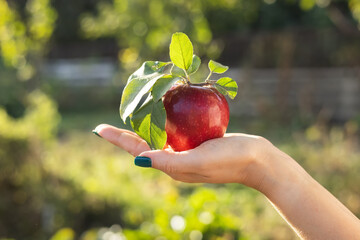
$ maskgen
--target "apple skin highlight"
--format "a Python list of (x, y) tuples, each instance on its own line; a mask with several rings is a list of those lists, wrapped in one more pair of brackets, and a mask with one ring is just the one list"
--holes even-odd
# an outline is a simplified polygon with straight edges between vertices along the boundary
[(213, 87), (205, 87), (183, 84), (185, 85), (177, 85), (171, 88), (164, 96), (163, 101), (167, 116), (166, 119), (165, 130), (167, 134), (167, 143), (175, 151), (183, 151), (195, 148), (205, 141), (216, 138), (220, 138), (225, 134), (229, 120), (229, 108), (226, 98)]

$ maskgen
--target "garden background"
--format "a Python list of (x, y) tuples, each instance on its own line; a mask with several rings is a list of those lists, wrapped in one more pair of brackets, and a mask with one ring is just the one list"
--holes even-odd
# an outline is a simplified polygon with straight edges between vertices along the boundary
[(230, 240), (235, 239), (297, 239), (295, 235), (260, 193), (237, 184), (188, 184), (177, 182), (156, 170), (135, 168), (132, 156), (92, 135), (91, 131), (97, 124), (107, 123), (126, 128), (121, 122), (118, 111), (121, 92), (129, 74), (145, 60), (169, 60), (168, 47), (172, 33), (179, 31), (187, 33), (194, 44), (195, 52), (204, 60), (198, 76), (206, 75), (206, 63), (210, 58), (230, 66), (229, 74), (239, 83), (239, 95), (231, 104), (231, 117), (228, 132), (242, 132), (264, 136), (295, 159), (317, 180), (338, 198), (360, 218), (360, 145), (359, 141), (360, 109), (360, 1), (356, 0), (166, 0), (61, 0), (0, 0), (0, 239), (104, 240), (143, 239), (192, 239)]

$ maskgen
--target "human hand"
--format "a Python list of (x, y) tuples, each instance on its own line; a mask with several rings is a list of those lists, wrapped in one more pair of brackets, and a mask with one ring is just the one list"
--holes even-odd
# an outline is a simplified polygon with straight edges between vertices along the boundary
[(183, 182), (220, 183), (241, 183), (252, 187), (256, 189), (261, 190), (266, 171), (264, 168), (267, 156), (272, 149), (272, 144), (263, 138), (258, 136), (237, 133), (231, 134), (226, 134), (224, 137), (207, 141), (196, 148), (191, 150), (180, 152), (175, 152), (169, 148), (164, 150), (159, 150), (151, 151), (146, 142), (133, 132), (104, 124), (100, 124), (94, 131), (104, 139), (123, 149), (132, 155), (137, 156), (135, 160), (135, 165), (150, 167), (160, 170), (167, 174), (174, 179)]
[(355, 237), (360, 235), (359, 220), (331, 194), (307, 174), (305, 170), (287, 155), (275, 147), (268, 141), (262, 137), (244, 134), (226, 134), (224, 137), (207, 141), (194, 149), (181, 152), (175, 152), (170, 149), (151, 151), (146, 142), (134, 133), (130, 131), (116, 128), (102, 123), (93, 132), (135, 156), (135, 164), (139, 166), (156, 168), (164, 172), (174, 179), (183, 182), (221, 183), (241, 183), (258, 190), (263, 193), (293, 228), (302, 239), (359, 239)]

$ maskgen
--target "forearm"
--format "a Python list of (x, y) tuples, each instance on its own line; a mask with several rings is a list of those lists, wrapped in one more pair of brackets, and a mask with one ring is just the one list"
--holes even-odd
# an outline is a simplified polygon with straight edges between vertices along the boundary
[(271, 166), (267, 166), (267, 173), (260, 191), (262, 191), (277, 210), (299, 235), (304, 239), (360, 239), (360, 221), (340, 202), (331, 194), (308, 174), (303, 168), (287, 155), (276, 149), (269, 159)]

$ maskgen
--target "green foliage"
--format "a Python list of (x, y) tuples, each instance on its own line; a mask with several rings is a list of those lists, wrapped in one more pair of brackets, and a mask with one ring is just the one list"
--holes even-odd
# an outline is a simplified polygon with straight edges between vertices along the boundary
[(86, 13), (81, 16), (81, 29), (84, 36), (88, 38), (115, 37), (122, 50), (118, 53), (121, 66), (128, 68), (133, 68), (139, 65), (145, 59), (150, 59), (162, 53), (167, 54), (164, 50), (169, 43), (169, 33), (179, 31), (188, 32), (193, 40), (204, 48), (211, 44), (214, 53), (218, 51), (218, 47), (215, 43), (211, 43), (212, 34), (203, 9), (203, 3), (199, 1), (189, 1), (191, 2), (173, 0), (167, 1), (151, 0), (153, 1), (133, 0), (121, 0), (123, 1), (99, 2), (96, 13)]
[(216, 81), (215, 85), (214, 85), (217, 90), (224, 95), (228, 95), (231, 99), (234, 99), (236, 97), (238, 89), (237, 83), (232, 79), (228, 77), (223, 77)]
[[(39, 90), (34, 90), (40, 85), (34, 79), (38, 65), (42, 56), (45, 46), (51, 35), (56, 17), (55, 11), (50, 7), (50, 0), (30, 0), (25, 2), (25, 8), (23, 12), (17, 9), (15, 2), (0, 0), (0, 122), (0, 196), (0, 238), (7, 237), (22, 239), (31, 236), (35, 239), (42, 239), (44, 234), (35, 227), (41, 225), (42, 206), (46, 205), (46, 191), (43, 187), (43, 183), (52, 177), (44, 173), (42, 166), (44, 154), (54, 143), (57, 128), (60, 118), (58, 114), (56, 104), (45, 94)], [(20, 219), (31, 219), (31, 225), (23, 224), (18, 224)], [(46, 229), (47, 225), (42, 227)]]
[[(80, 23), (83, 36), (90, 39), (109, 38), (115, 38), (120, 48), (119, 55), (120, 65), (126, 69), (132, 69), (139, 65), (145, 59), (149, 59), (155, 56), (162, 56), (166, 54), (164, 50), (169, 41), (168, 36), (169, 32), (183, 31), (187, 33), (193, 41), (194, 45), (200, 56), (212, 59), (218, 58), (226, 46), (225, 41), (240, 35), (248, 37), (259, 38), (261, 36), (248, 34), (254, 31), (273, 30), (288, 32), (289, 29), (312, 29), (317, 32), (321, 29), (333, 29), (345, 32), (343, 23), (351, 23), (345, 25), (357, 32), (355, 24), (360, 22), (359, 0), (343, 0), (339, 1), (331, 0), (327, 1), (303, 0), (299, 1), (279, 0), (275, 1), (269, 0), (259, 0), (249, 1), (245, 0), (231, 1), (220, 1), (216, 0), (202, 1), (182, 1), (174, 0), (164, 1), (154, 0), (150, 1), (138, 0), (126, 0), (120, 1), (114, 0), (112, 1), (99, 1), (95, 12), (88, 12), (81, 15)], [(258, 44), (252, 40), (250, 49), (244, 45), (244, 50), (256, 53)], [(337, 51), (339, 45), (348, 46), (349, 42), (340, 43), (334, 39), (336, 45), (329, 50)], [(337, 11), (342, 17), (334, 17), (333, 9)], [(265, 56), (270, 61), (274, 61), (272, 56)], [(268, 44), (275, 44), (279, 41), (275, 40)], [(300, 60), (294, 60), (297, 64), (302, 64)], [(264, 40), (270, 42), (266, 36)], [(248, 58), (243, 60), (248, 63)], [(329, 57), (327, 61), (333, 61)], [(346, 39), (350, 36), (345, 34)]]
[(221, 74), (226, 72), (229, 68), (228, 66), (225, 66), (215, 61), (211, 60), (210, 60), (208, 64), (208, 66), (211, 72), (214, 73)]
[[(32, 235), (35, 239), (39, 230), (33, 227), (40, 223), (41, 212), (39, 209), (44, 203), (47, 196), (44, 193), (43, 182), (47, 180), (49, 176), (45, 174), (42, 167), (42, 163), (46, 150), (54, 144), (59, 116), (56, 110), (56, 104), (47, 96), (38, 90), (27, 95), (26, 103), (26, 109), (23, 117), (15, 119), (9, 116), (3, 108), (0, 108), (0, 192), (1, 197), (0, 201), (0, 237), (9, 236), (19, 239)], [(19, 217), (28, 218), (32, 218), (32, 225), (23, 224), (19, 224)]]
[(50, 239), (51, 240), (74, 240), (75, 234), (73, 230), (69, 228), (63, 228), (56, 232), (57, 233), (53, 235)]
[(27, 19), (28, 29), (29, 34), (32, 40), (33, 48), (40, 51), (44, 48), (44, 44), (46, 44), (52, 35), (54, 29), (54, 25), (57, 17), (55, 10), (50, 6), (50, 0), (29, 0), (26, 7), (28, 11), (29, 15), (29, 19)]
[(184, 69), (178, 67), (174, 65), (171, 70), (171, 75), (174, 76), (179, 77), (185, 79), (186, 79), (186, 74), (184, 70)]
[(49, 0), (30, 0), (26, 2), (26, 9), (27, 19), (23, 20), (15, 8), (8, 4), (8, 1), (0, 0), (0, 59), (2, 59), (5, 66), (13, 68), (18, 71), (17, 77), (21, 80), (27, 80), (34, 76), (37, 69), (32, 61), (38, 56), (41, 55), (44, 48), (44, 44), (48, 41), (53, 31), (56, 18), (56, 13), (53, 8), (51, 8)]
[(301, 10), (302, 9), (306, 11), (311, 9), (316, 5), (316, 1), (314, 0), (301, 0), (300, 3)]
[(149, 99), (140, 109), (135, 112), (131, 118), (131, 125), (135, 132), (147, 142), (149, 146), (150, 146), (154, 149), (161, 149), (165, 146), (167, 136), (165, 130), (165, 118), (162, 117), (166, 114), (165, 109), (161, 100), (156, 102)]
[(173, 73), (172, 75), (168, 75), (161, 78), (157, 80), (152, 89), (151, 92), (152, 97), (155, 102), (159, 101), (163, 96), (176, 82), (180, 80), (180, 78), (176, 77), (175, 78)]
[(192, 64), (193, 54), (193, 47), (191, 42), (187, 35), (183, 33), (173, 33), (172, 38), (169, 49), (170, 51), (169, 53), (171, 61), (178, 67), (187, 71), (191, 65)]
[(125, 122), (128, 116), (133, 112), (143, 96), (149, 91), (158, 79), (164, 76), (165, 67), (166, 63), (161, 62), (147, 61), (134, 73), (129, 77), (128, 82), (123, 91), (120, 108), (120, 115), (123, 121)]
[(360, 23), (360, 1), (356, 0), (349, 0), (348, 2), (350, 10), (351, 10), (353, 16), (356, 20), (358, 23), (359, 25)]
[(188, 70), (185, 73), (185, 70), (176, 66), (176, 65), (173, 66), (171, 71), (171, 75), (183, 78), (184, 79), (188, 78), (187, 77), (187, 73), (189, 75), (191, 75), (197, 72), (201, 64), (201, 60), (198, 56), (194, 55), (193, 54), (192, 62)]
[(189, 75), (193, 74), (197, 72), (201, 64), (201, 60), (198, 56), (194, 55), (193, 54), (192, 63), (187, 71), (187, 72)]
[(57, 110), (56, 104), (46, 95), (39, 91), (36, 91), (29, 94), (26, 100), (27, 106), (24, 116), (22, 118), (16, 119), (11, 118), (3, 108), (0, 108), (0, 136), (1, 136), (7, 139), (23, 139), (23, 140), (31, 138), (44, 142), (48, 142), (53, 140), (55, 133), (56, 135), (57, 126), (59, 122), (59, 116)]
[[(46, 134), (53, 135), (53, 129), (46, 129), (50, 124), (43, 122), (47, 117), (30, 114), (32, 113), (31, 105), (44, 106), (39, 103), (32, 103), (38, 99), (43, 99), (44, 105), (53, 103), (48, 98), (40, 92), (29, 93), (40, 85), (38, 79), (34, 80), (34, 77), (38, 71), (39, 63), (46, 45), (52, 34), (56, 17), (56, 13), (50, 5), (50, 0), (30, 0), (26, 1), (23, 11), (19, 9), (14, 1), (8, 1), (0, 0), (0, 101), (0, 111), (1, 119), (6, 125), (1, 127), (0, 133), (4, 134), (6, 127), (13, 126), (14, 137), (17, 134), (29, 137), (27, 135), (33, 125), (33, 131), (39, 130), (39, 136)], [(50, 117), (56, 112), (56, 108), (49, 110)], [(12, 117), (21, 118), (17, 120), (13, 120)], [(25, 81), (31, 79), (34, 81)]]

